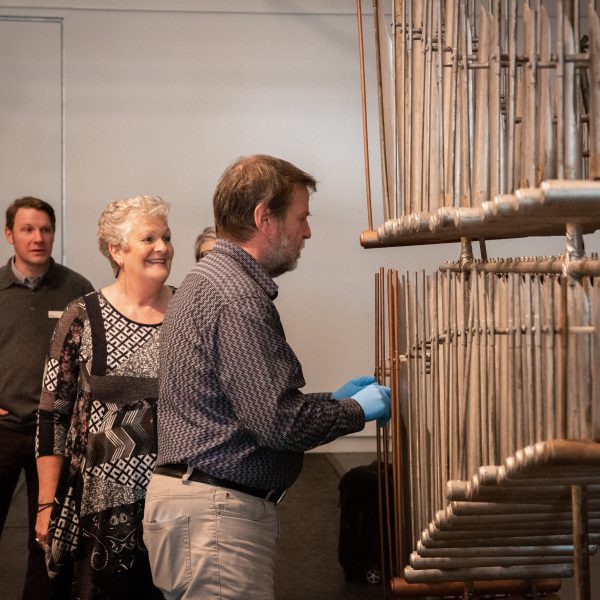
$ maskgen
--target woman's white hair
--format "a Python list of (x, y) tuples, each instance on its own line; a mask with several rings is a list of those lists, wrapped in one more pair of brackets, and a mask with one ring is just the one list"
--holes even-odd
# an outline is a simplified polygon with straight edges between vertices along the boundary
[(127, 239), (136, 220), (142, 217), (157, 217), (167, 222), (170, 205), (158, 196), (135, 196), (110, 202), (101, 214), (98, 224), (98, 231), (97, 235), (100, 252), (109, 259), (114, 272), (118, 274), (119, 266), (113, 259), (109, 249), (109, 244), (127, 251)]

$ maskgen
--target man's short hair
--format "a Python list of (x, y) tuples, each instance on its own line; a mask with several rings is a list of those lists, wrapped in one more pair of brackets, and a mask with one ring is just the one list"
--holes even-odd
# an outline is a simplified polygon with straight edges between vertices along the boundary
[(221, 178), (214, 193), (213, 202), (216, 229), (219, 236), (243, 242), (248, 241), (256, 229), (254, 218), (254, 209), (260, 204), (265, 204), (276, 217), (281, 218), (286, 214), (295, 186), (303, 186), (312, 191), (316, 191), (316, 179), (287, 161), (266, 155), (254, 155), (240, 158), (226, 169)]
[(6, 211), (6, 228), (12, 231), (14, 227), (14, 223), (17, 211), (21, 208), (32, 208), (47, 213), (51, 222), (52, 230), (55, 231), (56, 221), (55, 213), (53, 207), (43, 200), (33, 197), (27, 196), (15, 200), (10, 204)]

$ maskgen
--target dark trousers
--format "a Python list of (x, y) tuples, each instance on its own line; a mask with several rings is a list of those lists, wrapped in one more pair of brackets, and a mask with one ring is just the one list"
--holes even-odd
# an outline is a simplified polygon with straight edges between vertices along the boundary
[(45, 564), (44, 553), (35, 540), (35, 524), (37, 515), (38, 493), (38, 482), (34, 450), (35, 444), (35, 432), (19, 432), (0, 426), (0, 536), (1, 536), (12, 499), (21, 471), (25, 471), (27, 489), (29, 526), (28, 531), (28, 558), (26, 576), (22, 600), (45, 600), (51, 598), (50, 587)]

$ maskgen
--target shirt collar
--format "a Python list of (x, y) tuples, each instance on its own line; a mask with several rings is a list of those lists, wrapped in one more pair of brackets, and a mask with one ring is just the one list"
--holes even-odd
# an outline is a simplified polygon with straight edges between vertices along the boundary
[(27, 278), (15, 267), (14, 255), (8, 261), (4, 269), (0, 269), (0, 289), (5, 289), (16, 283), (23, 285), (31, 289), (35, 289), (44, 279), (52, 281), (55, 270), (55, 261), (50, 257), (50, 263), (48, 268), (44, 274), (35, 278)]
[(218, 239), (211, 253), (214, 252), (221, 252), (229, 256), (238, 262), (258, 284), (273, 301), (278, 296), (278, 286), (260, 263), (247, 252), (234, 242), (224, 239)]

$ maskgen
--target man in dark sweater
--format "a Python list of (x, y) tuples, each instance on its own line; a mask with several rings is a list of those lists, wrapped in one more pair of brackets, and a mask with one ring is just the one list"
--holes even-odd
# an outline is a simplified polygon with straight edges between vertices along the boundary
[(38, 510), (50, 510), (44, 505), (53, 499), (38, 499), (38, 484), (34, 451), (35, 441), (35, 421), (41, 387), (45, 358), (57, 319), (70, 301), (93, 290), (91, 283), (85, 278), (71, 270), (55, 263), (51, 256), (55, 231), (55, 216), (53, 208), (41, 199), (24, 197), (14, 201), (6, 210), (5, 238), (14, 248), (14, 255), (0, 271), (0, 391), (0, 537), (20, 473), (24, 469), (27, 486), (29, 527), (28, 542), (29, 554), (23, 599), (42, 600), (50, 596), (43, 551), (35, 541), (35, 523)]

